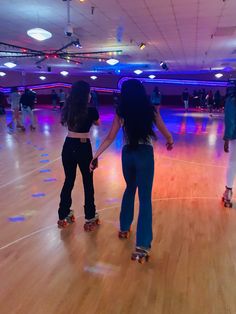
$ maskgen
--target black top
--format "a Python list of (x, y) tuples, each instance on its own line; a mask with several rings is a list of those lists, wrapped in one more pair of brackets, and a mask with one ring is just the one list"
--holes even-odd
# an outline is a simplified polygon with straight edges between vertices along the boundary
[(88, 111), (87, 116), (82, 124), (77, 126), (75, 129), (71, 130), (68, 127), (69, 131), (70, 131), (78, 133), (88, 133), (93, 123), (99, 119), (99, 114), (96, 108), (94, 107), (88, 107)]
[(22, 95), (20, 99), (20, 102), (24, 108), (30, 107), (32, 109), (34, 106), (35, 101), (36, 97), (36, 93), (32, 91), (28, 91), (23, 94)]

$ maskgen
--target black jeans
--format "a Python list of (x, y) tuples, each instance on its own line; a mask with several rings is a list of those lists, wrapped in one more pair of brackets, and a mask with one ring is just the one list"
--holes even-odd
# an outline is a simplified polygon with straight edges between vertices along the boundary
[(93, 174), (89, 169), (89, 165), (92, 159), (92, 149), (90, 141), (83, 143), (80, 139), (67, 137), (64, 144), (62, 152), (62, 161), (64, 169), (65, 175), (65, 180), (60, 196), (60, 201), (58, 213), (59, 215), (59, 219), (65, 219), (69, 213), (72, 202), (71, 194), (76, 177), (77, 164), (79, 167), (82, 175), (84, 190), (84, 195), (85, 203), (84, 207), (85, 213), (85, 219), (91, 219), (95, 217), (96, 208), (94, 202), (94, 197)]

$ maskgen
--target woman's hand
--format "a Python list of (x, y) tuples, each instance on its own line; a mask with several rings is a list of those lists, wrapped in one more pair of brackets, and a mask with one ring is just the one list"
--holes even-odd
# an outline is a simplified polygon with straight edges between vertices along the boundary
[(225, 140), (224, 143), (224, 150), (227, 154), (229, 151), (229, 140)]
[(90, 167), (90, 172), (94, 171), (97, 167), (98, 169), (98, 158), (93, 158), (93, 159), (90, 164), (89, 169)]
[(174, 145), (174, 142), (172, 136), (169, 136), (167, 139), (167, 141), (166, 146), (167, 150), (172, 150)]

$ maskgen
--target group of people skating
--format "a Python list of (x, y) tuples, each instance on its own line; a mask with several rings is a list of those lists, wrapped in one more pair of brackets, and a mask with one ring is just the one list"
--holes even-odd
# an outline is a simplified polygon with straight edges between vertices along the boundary
[[(148, 260), (152, 241), (152, 205), (151, 198), (154, 170), (154, 156), (152, 143), (157, 138), (154, 130), (155, 125), (166, 139), (167, 150), (171, 150), (174, 144), (172, 135), (166, 127), (160, 115), (159, 108), (161, 101), (161, 95), (158, 88), (155, 88), (152, 95), (148, 97), (144, 87), (140, 81), (132, 79), (123, 83), (120, 95), (116, 103), (116, 113), (109, 132), (93, 157), (89, 131), (92, 125), (100, 125), (99, 114), (97, 108), (89, 105), (91, 101), (91, 92), (89, 84), (83, 81), (76, 82), (72, 86), (69, 97), (64, 102), (61, 114), (61, 123), (69, 129), (62, 151), (62, 159), (65, 175), (65, 180), (60, 196), (58, 228), (64, 228), (75, 221), (74, 211), (71, 209), (72, 201), (71, 195), (76, 177), (76, 170), (78, 165), (82, 175), (84, 190), (85, 202), (84, 206), (85, 218), (84, 231), (93, 231), (100, 223), (94, 200), (93, 171), (98, 165), (98, 158), (113, 142), (121, 127), (123, 131), (124, 144), (122, 150), (122, 168), (126, 186), (121, 205), (120, 218), (120, 229), (118, 235), (121, 240), (129, 238), (134, 215), (134, 202), (136, 191), (138, 189), (139, 201), (139, 211), (136, 235), (136, 248), (130, 257), (141, 262)], [(236, 86), (231, 86), (227, 91), (225, 107), (225, 121), (224, 148), (225, 152), (230, 152), (227, 174), (226, 189), (222, 199), (225, 205), (232, 208), (232, 191), (236, 170)], [(21, 96), (14, 87), (10, 97), (11, 108), (13, 112), (13, 119), (7, 126), (12, 129), (14, 122), (18, 128), (24, 129), (25, 117), (29, 114), (31, 121), (31, 130), (35, 129), (33, 110), (37, 94), (27, 88)], [(22, 121), (19, 114), (19, 104), (21, 104)]]
[[(116, 108), (116, 113), (109, 132), (93, 157), (89, 131), (92, 125), (100, 125), (98, 110), (94, 107), (89, 107), (90, 97), (90, 85), (82, 80), (72, 85), (71, 92), (63, 109), (61, 123), (69, 128), (62, 152), (62, 159), (65, 175), (65, 181), (60, 196), (58, 228), (64, 228), (75, 221), (74, 211), (71, 209), (72, 201), (71, 195), (76, 177), (76, 170), (78, 165), (82, 175), (85, 199), (84, 209), (85, 213), (85, 222), (84, 227), (85, 231), (92, 231), (97, 228), (100, 223), (94, 200), (93, 171), (98, 165), (98, 158), (113, 142), (121, 127), (123, 131), (124, 144), (122, 150), (122, 168), (126, 186), (121, 203), (120, 220), (120, 228), (118, 236), (121, 240), (129, 238), (134, 215), (134, 203), (136, 191), (138, 189), (139, 201), (139, 210), (136, 234), (136, 246), (131, 256), (132, 259), (141, 262), (148, 260), (152, 241), (152, 203), (151, 198), (154, 170), (154, 156), (152, 143), (156, 138), (155, 125), (166, 139), (167, 150), (171, 150), (174, 144), (172, 136), (166, 127), (159, 113), (159, 106), (161, 98), (158, 88), (155, 91), (156, 95), (152, 95), (150, 100), (141, 82), (137, 80), (132, 79), (123, 83), (120, 96)], [(227, 91), (226, 114), (225, 147), (225, 151), (230, 150), (230, 159), (227, 172), (227, 184), (223, 199), (225, 206), (232, 206), (232, 189), (236, 168), (236, 121), (236, 88), (231, 92)], [(232, 114), (235, 118), (232, 123)]]
[(122, 164), (123, 174), (126, 182), (126, 186), (121, 205), (119, 238), (123, 239), (127, 239), (130, 233), (134, 215), (134, 202), (136, 190), (138, 189), (140, 203), (136, 236), (136, 247), (132, 255), (132, 259), (137, 259), (141, 262), (148, 259), (152, 240), (152, 205), (151, 198), (154, 170), (154, 156), (152, 142), (156, 137), (154, 129), (155, 125), (166, 139), (166, 146), (169, 151), (173, 148), (173, 139), (171, 134), (167, 129), (159, 113), (159, 108), (151, 105), (143, 85), (139, 80), (129, 80), (123, 83), (121, 91), (120, 98), (112, 124), (112, 126), (109, 132), (93, 157), (92, 154), (89, 131), (93, 124), (99, 125), (99, 114), (96, 108), (89, 107), (90, 97), (90, 87), (88, 83), (81, 81), (73, 84), (70, 95), (62, 112), (62, 124), (68, 126), (68, 134), (65, 141), (62, 152), (62, 159), (65, 175), (65, 181), (60, 196), (58, 227), (63, 228), (75, 220), (74, 213), (71, 209), (72, 200), (71, 195), (76, 176), (76, 169), (78, 165), (82, 174), (85, 198), (85, 203), (84, 207), (85, 215), (85, 222), (84, 227), (85, 231), (93, 231), (100, 223), (94, 200), (93, 171), (98, 166), (98, 158), (111, 144), (114, 140), (120, 128), (122, 128), (124, 137), (124, 143), (122, 151)]
[[(29, 89), (25, 89), (25, 90), (22, 95), (19, 93), (17, 88), (13, 86), (11, 93), (9, 97), (9, 101), (11, 105), (12, 115), (12, 119), (7, 125), (11, 130), (15, 127), (22, 130), (23, 131), (25, 131), (25, 125), (26, 117), (29, 116), (30, 120), (30, 126), (31, 130), (36, 130), (35, 121), (33, 110), (35, 105), (36, 99), (36, 93), (33, 91)], [(21, 111), (21, 116), (20, 113), (20, 109)]]

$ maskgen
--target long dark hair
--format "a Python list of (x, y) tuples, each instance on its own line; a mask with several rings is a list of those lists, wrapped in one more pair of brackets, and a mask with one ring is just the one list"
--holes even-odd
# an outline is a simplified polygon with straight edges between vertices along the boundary
[(90, 90), (90, 86), (87, 82), (83, 81), (76, 81), (72, 86), (70, 94), (68, 98), (67, 99), (66, 104), (62, 111), (61, 123), (64, 125), (67, 125), (69, 130), (74, 131), (75, 131), (77, 127), (83, 123), (87, 116), (88, 109), (87, 109), (89, 97)]
[(154, 131), (155, 115), (155, 108), (150, 103), (144, 87), (140, 81), (133, 79), (131, 79), (124, 82), (121, 89), (121, 95), (120, 102), (117, 109), (117, 113), (119, 117), (123, 120), (123, 128), (124, 134), (129, 145), (133, 147), (137, 146), (140, 141), (144, 143), (148, 142), (150, 138), (156, 139), (156, 135)]

